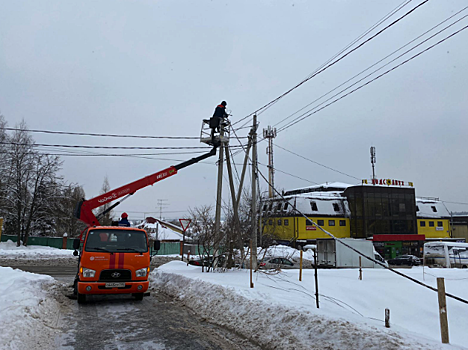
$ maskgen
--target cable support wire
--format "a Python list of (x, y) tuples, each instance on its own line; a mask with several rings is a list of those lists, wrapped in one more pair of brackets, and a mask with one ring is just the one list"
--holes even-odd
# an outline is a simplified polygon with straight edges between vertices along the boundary
[(393, 67), (372, 79), (368, 81), (347, 93), (341, 96), (320, 108), (301, 117), (296, 119), (288, 124), (277, 131), (278, 134), (283, 131), (305, 119), (319, 112), (342, 99), (350, 95), (384, 76), (409, 62), (442, 43), (463, 31), (467, 29), (468, 27), (467, 25), (437, 42)]
[[(380, 67), (359, 80), (350, 85), (314, 107), (305, 112), (289, 123), (279, 129), (279, 131), (288, 128), (289, 124), (292, 124), (303, 116), (324, 104), (325, 103), (366, 79), (385, 67), (389, 65), (405, 55), (428, 41), (436, 36), (459, 22), (468, 16), (468, 14), (457, 20), (411, 48)], [(334, 91), (351, 81), (393, 55), (441, 25), (468, 8), (468, 6), (438, 24), (401, 47), (378, 61), (364, 70), (355, 75), (333, 89), (322, 95), (302, 108), (276, 123), (274, 126), (277, 126), (316, 102), (320, 100)]]
[[(331, 233), (327, 231), (322, 227), (312, 220), (314, 219), (308, 217), (298, 209), (293, 203), (289, 202), (294, 211), (298, 213), (301, 216), (310, 221), (313, 225), (324, 233), (331, 238), (367, 259), (377, 264), (390, 271), (414, 282), (435, 292), (438, 292), (438, 289), (424, 283), (412, 277), (406, 275), (398, 271), (386, 266), (381, 262), (362, 253), (356, 249), (343, 242), (343, 240), (336, 237)], [(272, 187), (269, 182), (259, 169), (256, 170), (262, 177), (265, 181), (283, 200), (287, 200), (276, 188)], [(459, 297), (449, 293), (446, 293), (446, 296), (466, 304), (468, 304), (468, 300)]]
[(381, 34), (385, 31), (393, 26), (409, 15), (417, 9), (425, 4), (430, 0), (425, 0), (407, 12), (403, 15), (386, 26), (349, 51), (345, 53), (341, 56), (332, 62), (326, 65), (322, 68), (318, 70), (282, 94), (250, 114), (234, 123), (234, 125), (255, 114), (259, 114), (259, 112), (268, 108), (275, 103), (284, 97), (310, 80), (342, 60)]
[[(141, 149), (145, 150), (154, 149), (195, 149), (212, 150), (208, 147), (156, 147), (134, 146), (100, 146), (78, 145), (70, 145), (48, 144), (36, 144), (38, 143), (30, 144), (23, 143), (7, 142), (0, 142), (0, 144), (20, 146), (44, 147), (51, 147), (70, 148), (74, 148), (97, 149)], [(232, 146), (235, 147), (241, 147), (239, 146)]]
[(296, 153), (288, 150), (276, 144), (273, 145), (283, 150), (299, 157), (317, 165), (321, 166), (325, 168), (333, 171), (338, 173), (352, 178), (357, 180), (361, 180), (360, 179), (356, 177), (345, 173), (327, 166), (310, 159)]
[[(287, 172), (281, 170), (275, 167), (273, 169), (278, 172), (282, 173), (295, 178), (308, 182), (313, 184), (318, 185), (318, 183), (307, 179), (302, 178), (296, 175), (291, 174)], [(256, 162), (259, 164), (265, 167), (269, 168), (269, 165), (264, 164), (259, 162)]]

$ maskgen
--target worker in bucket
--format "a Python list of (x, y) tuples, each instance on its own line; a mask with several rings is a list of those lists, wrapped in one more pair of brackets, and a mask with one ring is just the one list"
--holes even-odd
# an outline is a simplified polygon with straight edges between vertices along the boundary
[(213, 116), (210, 120), (210, 126), (212, 129), (211, 134), (211, 138), (214, 139), (214, 135), (215, 131), (220, 132), (220, 126), (224, 119), (228, 117), (228, 115), (226, 111), (227, 102), (222, 100), (221, 104), (216, 107)]
[(128, 214), (124, 212), (121, 216), (121, 220), (119, 222), (119, 226), (128, 227), (130, 227), (130, 222), (128, 220)]

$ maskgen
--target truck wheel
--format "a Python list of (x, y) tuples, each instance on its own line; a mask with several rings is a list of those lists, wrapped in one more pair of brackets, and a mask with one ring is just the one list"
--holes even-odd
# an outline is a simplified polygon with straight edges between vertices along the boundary
[(86, 295), (84, 294), (77, 293), (77, 296), (78, 304), (82, 304), (86, 303)]
[(134, 293), (133, 295), (137, 301), (139, 301), (143, 300), (144, 294), (145, 293)]

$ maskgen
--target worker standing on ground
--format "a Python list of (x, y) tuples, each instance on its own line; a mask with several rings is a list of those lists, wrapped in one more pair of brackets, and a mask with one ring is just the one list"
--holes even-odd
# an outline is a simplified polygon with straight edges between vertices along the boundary
[(215, 128), (217, 132), (220, 132), (220, 126), (224, 119), (228, 117), (228, 115), (226, 111), (227, 102), (222, 100), (221, 104), (216, 107), (212, 119), (211, 117), (210, 126), (212, 129), (211, 134), (211, 138), (214, 139), (214, 136)]
[(130, 222), (128, 220), (128, 214), (124, 212), (121, 216), (121, 221), (120, 219), (119, 224), (118, 226), (129, 227), (130, 227)]

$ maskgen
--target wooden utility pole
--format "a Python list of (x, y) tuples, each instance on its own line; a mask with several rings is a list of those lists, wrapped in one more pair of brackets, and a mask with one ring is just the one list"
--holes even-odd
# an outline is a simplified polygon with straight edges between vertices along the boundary
[(449, 335), (448, 326), (447, 311), (446, 300), (445, 289), (444, 278), (437, 278), (438, 295), (439, 309), (440, 326), (441, 332), (441, 337), (442, 343), (449, 343)]
[(257, 193), (256, 195), (257, 178), (258, 174), (257, 173), (257, 116), (255, 115), (253, 116), (252, 137), (252, 180), (252, 191), (251, 218), (252, 220), (251, 225), (252, 229), (251, 236), (252, 246), (251, 250), (252, 262), (252, 267), (255, 271), (257, 268), (257, 229), (258, 225), (257, 216)]

